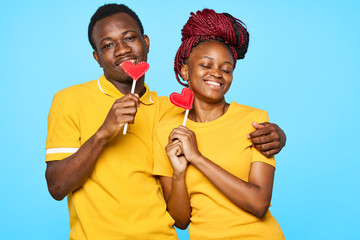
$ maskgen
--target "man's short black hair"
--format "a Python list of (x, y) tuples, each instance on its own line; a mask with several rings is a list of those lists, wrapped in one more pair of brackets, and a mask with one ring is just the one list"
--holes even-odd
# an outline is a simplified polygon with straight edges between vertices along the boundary
[(97, 10), (91, 18), (91, 20), (88, 27), (88, 35), (89, 41), (93, 49), (96, 51), (96, 47), (92, 36), (93, 29), (97, 21), (98, 21), (107, 17), (109, 17), (117, 13), (126, 13), (130, 15), (138, 24), (142, 35), (144, 35), (144, 30), (141, 22), (139, 18), (134, 11), (133, 12), (130, 8), (123, 4), (105, 4), (97, 9)]

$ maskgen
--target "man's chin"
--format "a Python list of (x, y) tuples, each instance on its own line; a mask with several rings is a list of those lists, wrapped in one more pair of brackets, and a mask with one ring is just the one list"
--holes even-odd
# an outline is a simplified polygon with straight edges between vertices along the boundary
[(126, 84), (132, 84), (133, 80), (130, 76), (125, 73), (123, 73), (119, 74), (115, 75), (117, 76), (104, 74), (107, 79), (111, 81), (114, 81)]

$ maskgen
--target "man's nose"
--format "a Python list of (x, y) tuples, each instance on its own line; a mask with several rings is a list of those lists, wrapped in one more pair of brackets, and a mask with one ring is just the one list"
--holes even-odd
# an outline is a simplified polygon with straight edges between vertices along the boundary
[(130, 46), (127, 46), (129, 45), (123, 42), (119, 41), (116, 45), (115, 55), (118, 56), (124, 55), (130, 52), (131, 52), (131, 50)]

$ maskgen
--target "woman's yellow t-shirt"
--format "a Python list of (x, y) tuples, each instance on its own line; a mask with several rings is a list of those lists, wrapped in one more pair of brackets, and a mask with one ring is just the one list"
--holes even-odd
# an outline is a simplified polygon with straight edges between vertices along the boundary
[[(189, 229), (190, 239), (269, 239), (273, 240), (280, 239), (284, 239), (283, 233), (278, 223), (268, 210), (263, 220), (241, 209), (234, 204), (226, 197), (197, 169), (193, 166), (189, 164), (186, 174), (186, 182), (192, 210)], [(275, 162), (274, 158), (267, 158), (253, 148), (246, 135), (253, 131), (252, 122), (263, 122), (268, 121), (268, 116), (266, 111), (239, 104), (232, 102), (229, 107), (228, 111), (221, 117), (213, 121), (205, 123), (199, 123), (187, 120), (187, 127), (195, 132), (199, 150), (203, 155), (229, 172), (243, 180), (248, 181), (251, 163), (258, 161), (266, 163), (275, 167)], [(164, 121), (157, 124), (154, 133), (154, 154), (155, 158), (154, 167), (154, 175), (165, 176), (172, 177), (172, 167), (167, 157), (165, 150), (168, 141), (168, 137), (172, 129), (182, 124), (184, 114), (180, 114), (175, 117)]]

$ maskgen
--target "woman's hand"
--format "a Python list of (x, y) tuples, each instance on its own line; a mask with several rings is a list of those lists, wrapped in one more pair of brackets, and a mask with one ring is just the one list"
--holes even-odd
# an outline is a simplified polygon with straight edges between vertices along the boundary
[(173, 129), (169, 136), (169, 141), (173, 141), (178, 140), (181, 142), (182, 151), (184, 155), (186, 160), (189, 162), (191, 162), (197, 159), (202, 156), (198, 149), (196, 137), (195, 133), (186, 127), (181, 125), (177, 128)]
[(182, 144), (178, 139), (174, 139), (174, 140), (169, 141), (168, 145), (165, 148), (167, 155), (170, 161), (173, 168), (174, 174), (179, 174), (184, 173), (187, 167), (188, 163), (188, 162), (185, 158), (183, 153)]

